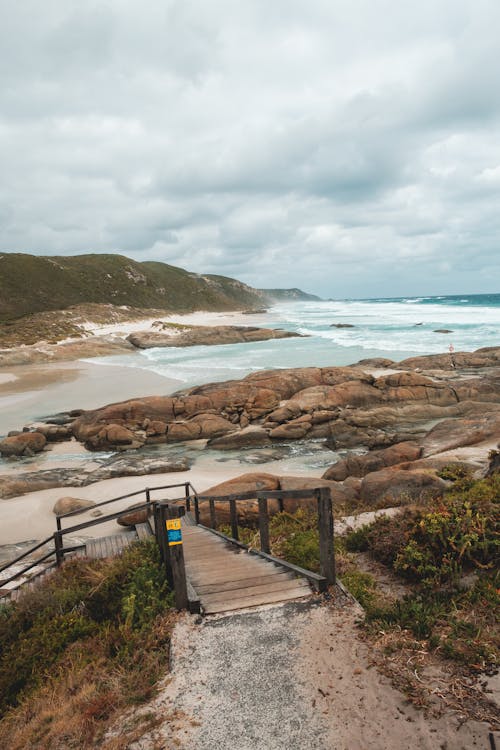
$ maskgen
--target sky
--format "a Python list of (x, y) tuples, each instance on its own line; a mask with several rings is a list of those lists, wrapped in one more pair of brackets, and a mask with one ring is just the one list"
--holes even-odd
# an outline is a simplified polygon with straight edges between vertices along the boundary
[(85, 0), (0, 0), (0, 250), (48, 255), (117, 252), (139, 260), (159, 260), (197, 272), (230, 275), (257, 287), (298, 287), (328, 298), (500, 292), (500, 3), (496, 0), (263, 0)]

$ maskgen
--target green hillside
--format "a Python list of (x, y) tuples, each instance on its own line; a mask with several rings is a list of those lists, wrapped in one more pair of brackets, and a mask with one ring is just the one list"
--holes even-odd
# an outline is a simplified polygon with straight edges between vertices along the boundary
[(117, 254), (93, 254), (73, 256), (36, 256), (18, 253), (0, 253), (0, 321), (12, 320), (31, 313), (61, 309), (82, 303), (107, 303), (132, 306), (138, 308), (157, 308), (170, 311), (185, 312), (203, 309), (226, 310), (257, 307), (263, 305), (263, 294), (236, 280), (221, 276), (196, 274), (159, 262), (137, 262)]

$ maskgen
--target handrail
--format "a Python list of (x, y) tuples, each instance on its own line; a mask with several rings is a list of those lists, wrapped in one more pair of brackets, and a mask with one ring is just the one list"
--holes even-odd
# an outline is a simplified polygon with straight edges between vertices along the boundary
[(130, 508), (125, 509), (103, 516), (69, 527), (65, 529), (58, 530), (57, 535), (62, 536), (72, 532), (78, 531), (107, 521), (115, 519), (133, 512), (146, 509), (149, 507), (150, 503), (143, 503), (143, 504), (135, 506), (131, 512)]
[[(74, 551), (83, 545), (72, 546), (64, 548), (62, 540), (65, 535), (121, 517), (131, 512), (131, 507), (62, 529), (60, 524), (62, 519), (80, 514), (89, 509), (79, 509), (56, 515), (57, 531), (52, 535), (42, 540), (11, 560), (0, 566), (0, 573), (26, 558), (47, 544), (51, 543), (55, 546), (49, 551), (6, 579), (0, 581), (0, 588), (14, 580), (21, 577), (30, 570), (54, 555), (58, 564), (64, 559), (64, 552)], [(98, 508), (111, 503), (145, 494), (146, 502), (136, 505), (133, 510), (141, 510), (148, 509), (152, 505), (150, 492), (185, 487), (185, 497), (175, 501), (184, 500), (188, 506), (191, 497), (189, 491), (191, 490), (196, 501), (196, 491), (190, 481), (171, 484), (144, 488), (140, 490), (94, 504), (93, 508)]]
[(6, 569), (10, 567), (14, 564), (18, 562), (46, 544), (53, 541), (53, 535), (41, 541), (21, 554), (17, 557), (7, 563), (0, 566), (0, 572), (2, 572)]
[(56, 554), (56, 550), (54, 549), (44, 555), (31, 563), (20, 571), (12, 575), (6, 579), (0, 580), (0, 587), (4, 586), (19, 577), (23, 575), (28, 571), (42, 562)]
[[(147, 487), (137, 491), (103, 501), (99, 502), (92, 506), (92, 510), (117, 501), (131, 498), (144, 493), (148, 494), (153, 491), (155, 491), (180, 487), (184, 487), (188, 485), (192, 486), (190, 482), (185, 482), (176, 484), (161, 486)], [(62, 514), (58, 514), (56, 517), (60, 519), (80, 514), (88, 509), (86, 508), (69, 511)]]

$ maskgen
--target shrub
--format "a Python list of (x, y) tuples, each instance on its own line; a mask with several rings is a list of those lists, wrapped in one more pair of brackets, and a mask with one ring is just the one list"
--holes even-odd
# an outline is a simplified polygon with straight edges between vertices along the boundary
[(170, 607), (172, 595), (168, 591), (163, 570), (159, 564), (157, 547), (153, 542), (144, 542), (127, 548), (120, 557), (106, 560), (70, 560), (44, 582), (25, 594), (14, 604), (3, 609), (0, 618), (0, 711), (17, 704), (26, 695), (35, 688), (71, 645), (85, 644), (78, 659), (81, 664), (87, 663), (94, 654), (100, 654), (101, 658), (113, 658), (125, 655), (138, 648), (140, 637), (152, 627), (156, 617)]

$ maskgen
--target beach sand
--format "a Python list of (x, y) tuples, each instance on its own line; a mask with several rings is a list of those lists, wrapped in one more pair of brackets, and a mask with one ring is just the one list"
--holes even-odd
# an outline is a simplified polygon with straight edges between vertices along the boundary
[[(70, 487), (48, 489), (8, 499), (0, 499), (0, 545), (18, 543), (29, 540), (39, 540), (52, 534), (56, 529), (55, 516), (51, 510), (59, 497), (69, 496), (92, 500), (97, 503), (150, 487), (166, 486), (190, 481), (198, 492), (202, 492), (215, 484), (237, 476), (249, 470), (249, 467), (214, 463), (213, 467), (194, 468), (189, 471), (131, 477), (114, 478), (83, 487), (74, 488)], [(102, 536), (124, 530), (114, 520), (88, 529), (78, 535), (82, 538), (87, 537)], [(135, 504), (146, 501), (142, 496), (132, 498), (114, 503), (107, 508), (103, 508), (103, 514), (121, 510)], [(151, 492), (151, 500), (178, 498), (184, 496), (184, 488)], [(67, 520), (65, 527), (92, 519), (91, 510)]]
[[(91, 409), (122, 400), (149, 395), (165, 395), (183, 387), (183, 381), (163, 376), (140, 366), (146, 363), (139, 352), (122, 352), (120, 359), (130, 359), (130, 366), (108, 364), (102, 356), (94, 362), (90, 360), (58, 361), (52, 363), (9, 367), (0, 373), (0, 436), (11, 430), (20, 429), (27, 423), (41, 417), (72, 409)], [(235, 325), (258, 326), (273, 323), (272, 316), (268, 314), (246, 315), (240, 312), (215, 313), (211, 312), (197, 312), (192, 314), (164, 316), (161, 320), (192, 325)], [(146, 320), (102, 326), (88, 325), (88, 330), (97, 335), (113, 335), (124, 338), (134, 331), (151, 330), (152, 323), (160, 318), (151, 318)]]
[[(131, 366), (106, 364), (101, 357), (97, 363), (88, 360), (62, 361), (47, 364), (10, 367), (0, 376), (0, 435), (4, 435), (42, 417), (73, 409), (93, 409), (109, 403), (152, 395), (163, 395), (171, 393), (183, 386), (183, 382), (132, 365), (143, 360), (139, 353), (131, 352), (127, 357), (131, 358)], [(55, 501), (62, 496), (74, 496), (91, 499), (97, 502), (150, 486), (170, 484), (190, 480), (198, 491), (252, 469), (244, 465), (201, 461), (201, 466), (182, 473), (121, 478), (104, 481), (82, 488), (60, 488), (31, 493), (20, 497), (0, 501), (0, 545), (42, 538), (55, 530), (55, 517), (51, 511)], [(220, 313), (198, 312), (192, 314), (165, 316), (162, 320), (193, 325), (269, 325), (272, 321), (268, 314), (248, 315), (237, 312)], [(66, 443), (60, 446), (54, 445), (48, 454), (40, 454), (28, 469), (33, 470), (64, 465), (65, 461), (53, 461), (58, 453), (82, 453), (82, 459), (87, 465), (93, 456), (75, 442), (74, 449)], [(104, 326), (88, 326), (95, 335), (112, 334), (125, 337), (133, 331), (149, 329), (156, 319)], [(0, 462), (0, 473), (24, 472), (28, 467), (17, 467), (11, 462)], [(95, 536), (119, 530), (115, 521), (95, 528)], [(112, 507), (117, 510), (132, 504), (131, 500)], [(87, 520), (90, 516), (83, 513), (77, 520)], [(86, 535), (94, 536), (91, 528)]]
[[(92, 409), (114, 402), (149, 395), (163, 395), (174, 391), (182, 386), (182, 381), (164, 377), (148, 370), (135, 367), (118, 366), (94, 363), (87, 361), (74, 361), (40, 365), (26, 365), (8, 369), (8, 373), (1, 373), (11, 377), (0, 383), (0, 435), (6, 435), (8, 431), (22, 428), (27, 423), (41, 417), (72, 409)], [(130, 357), (140, 357), (140, 354), (131, 353)]]

